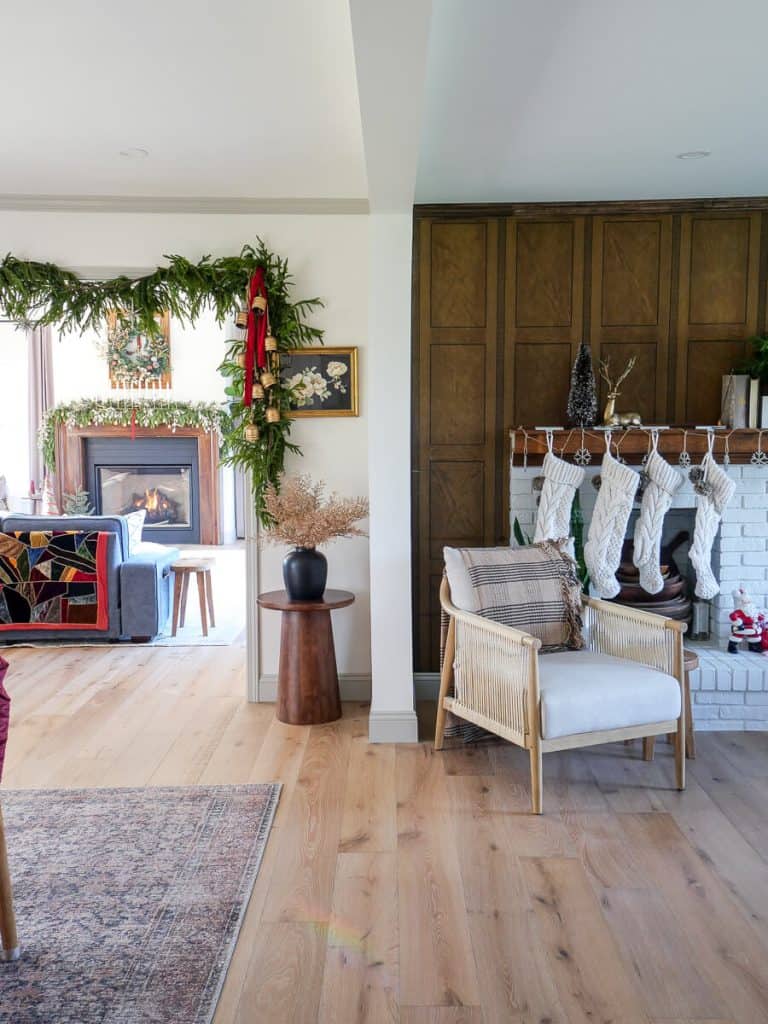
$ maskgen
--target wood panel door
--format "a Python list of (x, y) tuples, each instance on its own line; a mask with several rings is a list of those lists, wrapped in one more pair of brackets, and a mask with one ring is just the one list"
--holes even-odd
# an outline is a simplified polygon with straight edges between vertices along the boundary
[(418, 341), (414, 378), (414, 400), (417, 413), (414, 438), (414, 601), (417, 670), (437, 671), (439, 658), (439, 610), (438, 591), (443, 567), (442, 546), (486, 546), (495, 543), (497, 440), (503, 433), (497, 426), (497, 323), (498, 221), (481, 219), (464, 221), (420, 221), (417, 248)]
[(756, 212), (707, 212), (682, 214), (681, 220), (679, 293), (677, 327), (676, 418), (679, 423), (714, 424), (719, 419), (721, 405), (721, 378), (744, 356), (747, 346), (745, 340), (757, 332), (760, 250), (760, 214)]
[[(613, 380), (632, 355), (637, 359), (636, 367), (624, 383), (617, 409), (639, 411), (644, 423), (664, 422), (667, 415), (667, 388), (669, 353), (672, 250), (672, 216), (668, 214), (648, 215), (631, 214), (622, 216), (597, 216), (592, 219), (592, 235), (590, 341), (596, 369), (601, 358), (609, 361)], [(600, 409), (604, 408), (608, 385), (600, 378), (601, 396)]]
[(505, 419), (507, 424), (552, 425), (564, 422), (572, 361), (583, 335), (584, 256), (584, 217), (564, 217), (534, 219), (508, 218), (506, 222), (505, 321)]

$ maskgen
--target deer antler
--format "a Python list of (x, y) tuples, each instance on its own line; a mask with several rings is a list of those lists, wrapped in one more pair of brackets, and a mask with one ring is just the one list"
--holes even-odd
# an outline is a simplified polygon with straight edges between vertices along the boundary
[(599, 371), (608, 386), (609, 392), (614, 389), (609, 376), (610, 364), (610, 359), (602, 360), (601, 358), (599, 366)]
[(636, 363), (636, 356), (632, 356), (628, 361), (625, 369), (618, 379), (616, 383), (616, 389), (633, 369)]

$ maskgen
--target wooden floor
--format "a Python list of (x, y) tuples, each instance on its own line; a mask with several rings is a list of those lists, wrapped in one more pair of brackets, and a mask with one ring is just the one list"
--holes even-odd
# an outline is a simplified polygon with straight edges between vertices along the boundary
[(248, 705), (243, 698), (243, 650), (228, 648), (60, 650), (11, 650), (8, 685), (15, 701), (5, 783), (9, 787), (120, 786), (283, 781), (280, 806), (214, 1024), (401, 1022), (405, 1024), (650, 1024), (756, 1024), (768, 1020), (768, 737), (761, 733), (700, 734), (686, 794), (673, 791), (670, 748), (660, 742), (654, 765), (642, 763), (639, 749), (621, 745), (545, 756), (545, 816), (528, 815), (527, 755), (503, 743), (434, 754), (429, 746), (367, 745), (365, 706), (347, 704), (342, 722), (312, 729), (277, 725), (270, 706)]

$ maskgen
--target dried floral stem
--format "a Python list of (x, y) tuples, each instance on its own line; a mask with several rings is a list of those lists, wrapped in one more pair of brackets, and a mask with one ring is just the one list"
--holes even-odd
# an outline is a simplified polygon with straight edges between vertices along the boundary
[(314, 483), (308, 475), (285, 479), (279, 491), (271, 484), (265, 492), (265, 509), (271, 523), (266, 532), (266, 539), (273, 543), (284, 543), (292, 546), (312, 548), (340, 537), (365, 536), (365, 532), (353, 524), (369, 515), (369, 503), (364, 497), (343, 498), (333, 493), (325, 498), (325, 486), (323, 482)]

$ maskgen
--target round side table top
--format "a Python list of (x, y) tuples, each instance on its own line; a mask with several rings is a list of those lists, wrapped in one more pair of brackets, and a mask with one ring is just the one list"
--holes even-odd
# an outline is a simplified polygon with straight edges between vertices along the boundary
[(356, 595), (347, 591), (327, 589), (324, 593), (323, 598), (318, 601), (291, 601), (286, 591), (282, 590), (262, 593), (258, 597), (258, 603), (261, 607), (274, 610), (287, 611), (307, 612), (338, 609), (353, 604)]
[(688, 649), (684, 649), (683, 653), (684, 655), (684, 667), (686, 671), (692, 671), (699, 667), (699, 657), (697, 653)]
[(172, 571), (181, 573), (186, 572), (202, 571), (211, 568), (215, 563), (215, 559), (203, 557), (190, 557), (177, 560), (171, 566)]

